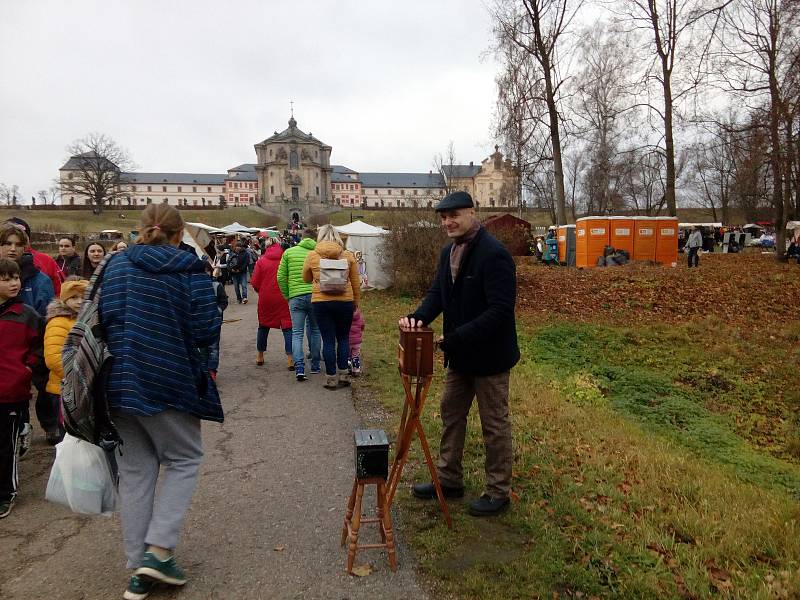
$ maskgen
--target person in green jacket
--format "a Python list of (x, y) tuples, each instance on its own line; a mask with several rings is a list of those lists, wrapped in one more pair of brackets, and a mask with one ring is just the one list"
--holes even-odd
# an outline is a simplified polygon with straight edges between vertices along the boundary
[(292, 352), (297, 382), (306, 381), (303, 341), (303, 333), (308, 323), (308, 339), (311, 356), (310, 374), (320, 374), (320, 361), (321, 335), (314, 316), (311, 301), (312, 284), (303, 282), (302, 271), (306, 255), (316, 247), (316, 235), (314, 229), (305, 229), (303, 238), (298, 245), (288, 249), (283, 253), (277, 273), (277, 281), (282, 294), (288, 300), (292, 324)]

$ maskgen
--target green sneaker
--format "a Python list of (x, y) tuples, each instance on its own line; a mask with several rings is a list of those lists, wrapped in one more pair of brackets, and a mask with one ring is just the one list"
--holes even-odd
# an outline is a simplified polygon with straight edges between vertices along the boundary
[(127, 588), (123, 595), (124, 600), (143, 600), (147, 598), (149, 594), (155, 586), (155, 582), (149, 579), (135, 575), (131, 576), (131, 577)]
[(141, 566), (135, 571), (135, 575), (148, 578), (157, 581), (171, 585), (181, 586), (186, 583), (186, 578), (184, 574), (176, 564), (173, 555), (163, 561), (159, 560), (155, 555), (150, 552), (146, 552), (143, 557)]

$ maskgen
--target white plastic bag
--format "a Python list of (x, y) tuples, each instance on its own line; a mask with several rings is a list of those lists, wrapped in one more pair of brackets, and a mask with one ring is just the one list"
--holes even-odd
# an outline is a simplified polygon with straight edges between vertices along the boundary
[(56, 446), (56, 458), (50, 473), (45, 496), (46, 500), (69, 507), (74, 512), (84, 514), (102, 514), (108, 517), (117, 507), (117, 492), (114, 480), (105, 451), (97, 446), (67, 434), (62, 442)]

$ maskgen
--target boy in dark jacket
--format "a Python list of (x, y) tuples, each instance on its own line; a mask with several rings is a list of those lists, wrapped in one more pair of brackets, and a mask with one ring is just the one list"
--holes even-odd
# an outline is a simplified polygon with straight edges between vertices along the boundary
[(18, 482), (18, 453), (19, 435), (28, 411), (33, 377), (41, 378), (47, 372), (43, 370), (43, 339), (44, 323), (42, 318), (29, 306), (22, 303), (18, 296), (21, 286), (19, 265), (11, 259), (0, 258), (0, 338), (3, 352), (0, 356), (0, 519), (10, 515), (17, 494)]

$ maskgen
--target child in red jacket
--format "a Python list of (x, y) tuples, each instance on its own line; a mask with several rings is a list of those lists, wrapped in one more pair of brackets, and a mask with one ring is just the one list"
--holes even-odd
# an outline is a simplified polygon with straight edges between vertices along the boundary
[(13, 260), (0, 257), (0, 336), (2, 352), (0, 356), (0, 518), (4, 518), (11, 512), (17, 494), (18, 482), (18, 453), (19, 435), (31, 396), (31, 385), (34, 377), (47, 376), (43, 366), (43, 341), (44, 321), (34, 309), (22, 303), (17, 297), (20, 287), (20, 266)]
[(359, 308), (354, 312), (349, 335), (349, 360), (350, 374), (358, 376), (362, 370), (361, 347), (362, 340), (365, 323), (363, 316)]

